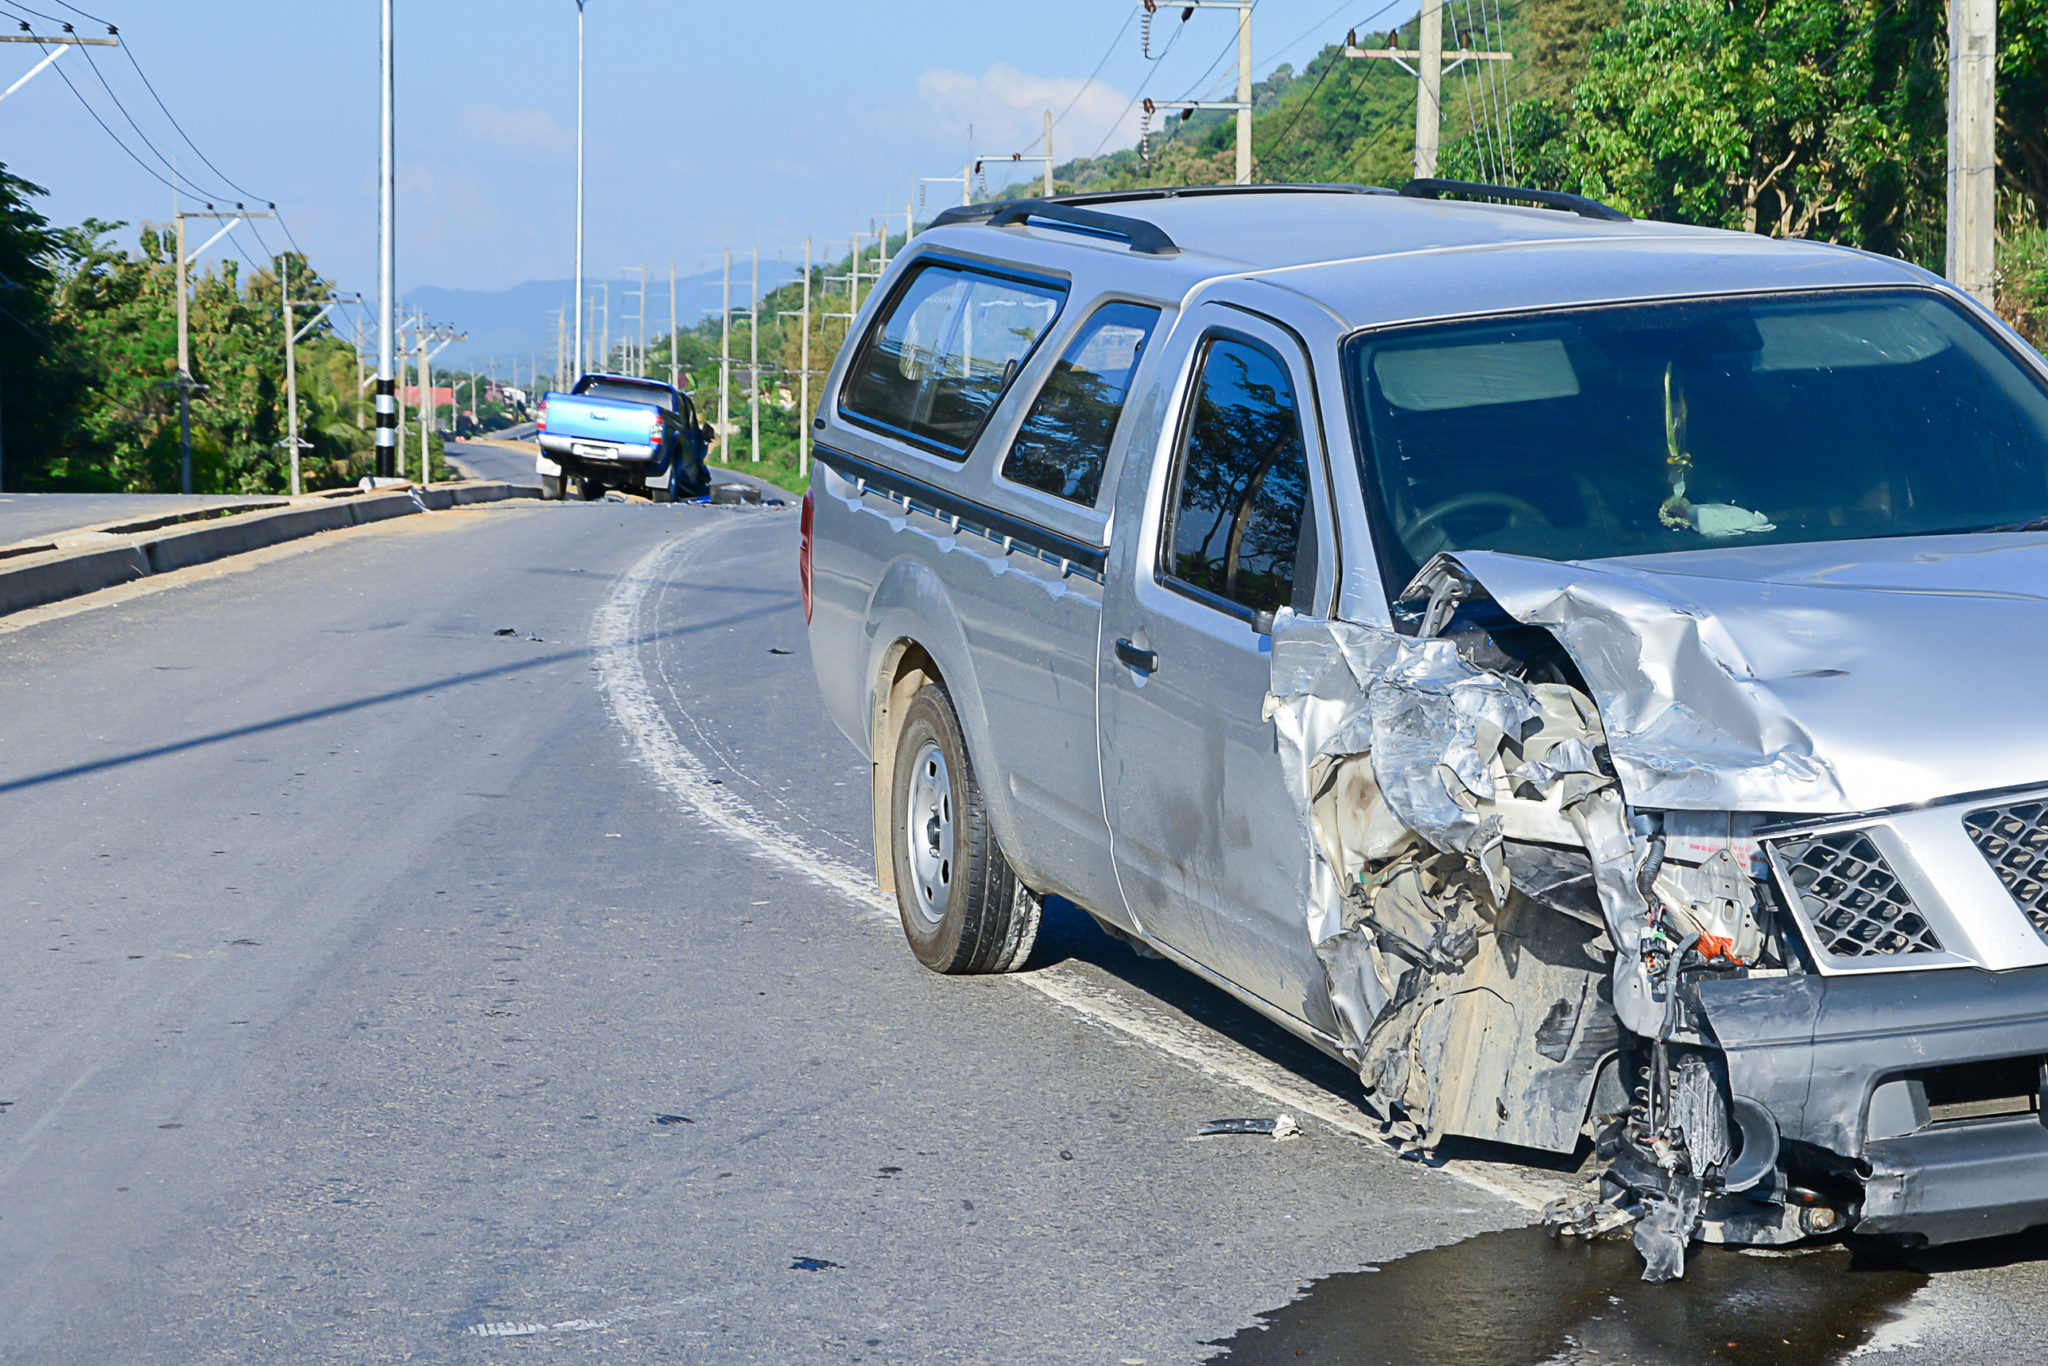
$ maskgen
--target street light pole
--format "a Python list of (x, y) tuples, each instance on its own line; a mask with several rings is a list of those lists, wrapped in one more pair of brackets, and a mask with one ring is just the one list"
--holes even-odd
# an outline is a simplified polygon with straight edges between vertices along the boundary
[(382, 0), (380, 173), (379, 180), (379, 249), (378, 364), (376, 394), (375, 471), (379, 478), (397, 477), (398, 419), (394, 362), (396, 349), (394, 225), (395, 178), (393, 0)]
[(585, 217), (584, 110), (584, 0), (577, 0), (577, 126), (575, 216), (575, 279), (576, 299), (575, 354), (579, 367), (585, 363), (584, 310), (584, 229)]

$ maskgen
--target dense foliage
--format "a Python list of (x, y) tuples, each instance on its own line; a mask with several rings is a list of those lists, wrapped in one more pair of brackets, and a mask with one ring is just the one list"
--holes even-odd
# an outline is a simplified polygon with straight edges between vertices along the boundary
[[(5, 487), (17, 489), (169, 491), (179, 487), (175, 244), (153, 224), (141, 227), (133, 251), (115, 243), (123, 225), (90, 220), (73, 229), (51, 229), (32, 201), (42, 191), (0, 170), (0, 371), (0, 439), (5, 441)], [(323, 299), (331, 286), (294, 252), (244, 281), (236, 261), (194, 273), (189, 309), (194, 487), (203, 492), (272, 493), (289, 489), (281, 272), (288, 271), (294, 300)], [(366, 470), (370, 442), (354, 352), (322, 322), (298, 345), (302, 472), (309, 488), (349, 482)]]

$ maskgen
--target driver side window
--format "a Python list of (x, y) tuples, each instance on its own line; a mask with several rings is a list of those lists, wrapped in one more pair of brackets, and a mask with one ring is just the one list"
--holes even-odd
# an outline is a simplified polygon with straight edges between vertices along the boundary
[(1313, 519), (1307, 511), (1308, 477), (1305, 446), (1291, 377), (1282, 359), (1264, 346), (1234, 334), (1220, 333), (1205, 339), (1191, 405), (1185, 419), (1169, 494), (1168, 522), (1162, 535), (1160, 573), (1166, 584), (1242, 617), (1291, 605), (1308, 610), (1315, 580)]

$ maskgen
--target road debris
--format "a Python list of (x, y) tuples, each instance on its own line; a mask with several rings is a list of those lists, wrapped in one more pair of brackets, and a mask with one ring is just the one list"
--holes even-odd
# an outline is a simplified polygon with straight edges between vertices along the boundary
[(508, 626), (495, 629), (493, 635), (500, 637), (507, 637), (514, 636), (518, 634), (517, 628)]
[(1291, 1115), (1284, 1112), (1276, 1116), (1215, 1119), (1206, 1123), (1197, 1131), (1196, 1137), (1247, 1135), (1267, 1135), (1278, 1141), (1289, 1138), (1299, 1133), (1299, 1124)]
[(840, 1264), (824, 1259), (807, 1256), (798, 1256), (793, 1259), (790, 1270), (816, 1271), (828, 1269), (841, 1269)]
[(707, 498), (712, 505), (760, 504), (762, 500), (761, 490), (752, 484), (731, 482), (713, 485)]
[(688, 1117), (676, 1114), (662, 1114), (655, 1117), (652, 1122), (657, 1125), (668, 1126), (679, 1124), (694, 1124), (694, 1120)]

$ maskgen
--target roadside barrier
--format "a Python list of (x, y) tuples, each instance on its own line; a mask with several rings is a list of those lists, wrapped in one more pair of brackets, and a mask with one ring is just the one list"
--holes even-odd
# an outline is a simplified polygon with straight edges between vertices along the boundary
[(537, 496), (537, 489), (503, 482), (467, 482), (459, 484), (369, 490), (344, 489), (280, 503), (235, 503), (190, 510), (167, 516), (107, 523), (0, 548), (0, 616), (325, 532), (429, 511)]

